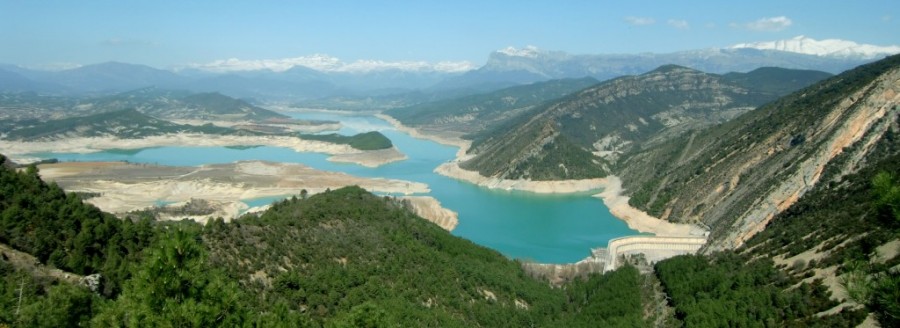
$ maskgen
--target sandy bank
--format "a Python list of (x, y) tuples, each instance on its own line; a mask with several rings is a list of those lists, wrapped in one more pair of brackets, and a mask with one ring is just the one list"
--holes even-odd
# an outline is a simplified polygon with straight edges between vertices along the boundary
[(647, 233), (652, 233), (658, 236), (672, 236), (676, 237), (699, 236), (705, 236), (707, 231), (701, 227), (691, 224), (684, 224), (674, 223), (656, 218), (651, 216), (645, 212), (630, 206), (628, 203), (630, 197), (624, 196), (621, 181), (618, 177), (610, 176), (606, 180), (603, 192), (594, 196), (601, 198), (614, 216), (626, 222), (631, 229)]
[(108, 212), (121, 213), (154, 206), (160, 202), (174, 203), (187, 202), (193, 198), (204, 199), (215, 205), (218, 212), (211, 215), (191, 218), (203, 222), (205, 218), (221, 216), (229, 220), (248, 208), (241, 200), (267, 197), (299, 194), (304, 188), (310, 194), (351, 185), (357, 185), (370, 191), (397, 194), (426, 193), (430, 191), (426, 184), (399, 180), (355, 177), (344, 173), (315, 170), (304, 165), (256, 161), (245, 161), (236, 163), (207, 165), (196, 167), (177, 167), (109, 162), (101, 163), (63, 163), (40, 165), (40, 173), (45, 180), (55, 181), (66, 190), (99, 193), (99, 197), (89, 198), (88, 202)]
[(463, 169), (458, 166), (459, 161), (453, 161), (438, 166), (434, 171), (442, 175), (476, 184), (488, 188), (497, 189), (527, 191), (537, 193), (568, 193), (583, 192), (602, 189), (605, 183), (605, 179), (558, 180), (551, 181), (514, 180), (485, 177), (476, 172)]
[(470, 146), (472, 141), (465, 140), (456, 135), (451, 135), (447, 133), (424, 133), (418, 129), (406, 126), (394, 118), (385, 114), (379, 113), (380, 114), (375, 114), (375, 116), (386, 121), (399, 131), (406, 133), (415, 138), (425, 139), (449, 146), (459, 147), (459, 151), (457, 153), (457, 157), (465, 156), (465, 152)]
[(399, 198), (409, 202), (414, 213), (436, 224), (447, 231), (452, 231), (458, 225), (458, 213), (442, 207), (440, 202), (435, 198), (428, 196), (407, 196)]
[(357, 153), (339, 154), (333, 155), (328, 158), (328, 161), (346, 163), (354, 163), (368, 167), (377, 167), (386, 164), (398, 161), (406, 160), (408, 157), (402, 153), (395, 147), (390, 147), (392, 148), (378, 150), (355, 152)]
[(149, 137), (138, 139), (123, 139), (112, 137), (71, 138), (51, 141), (45, 141), (25, 142), (4, 140), (0, 145), (0, 152), (17, 162), (27, 163), (34, 160), (25, 154), (47, 152), (89, 153), (112, 149), (134, 149), (171, 146), (189, 146), (210, 147), (233, 146), (268, 146), (288, 148), (298, 152), (313, 152), (333, 155), (343, 155), (344, 163), (358, 158), (359, 162), (354, 163), (367, 166), (378, 165), (404, 159), (405, 157), (390, 153), (377, 151), (372, 154), (365, 154), (370, 151), (361, 151), (345, 145), (312, 140), (307, 140), (286, 136), (237, 136), (181, 133)]

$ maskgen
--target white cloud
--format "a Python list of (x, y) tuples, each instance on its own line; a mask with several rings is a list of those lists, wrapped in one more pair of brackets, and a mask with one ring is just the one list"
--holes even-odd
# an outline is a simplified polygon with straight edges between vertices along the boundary
[[(783, 30), (792, 25), (792, 20), (785, 16), (779, 16), (775, 17), (767, 17), (761, 18), (753, 22), (747, 23), (743, 25), (743, 27), (750, 30), (759, 31), (779, 31)], [(731, 26), (739, 26), (736, 24), (731, 24)]]
[(655, 19), (654, 19), (650, 17), (644, 17), (628, 16), (623, 19), (629, 24), (635, 26), (642, 26), (651, 25), (655, 23)]
[(359, 60), (349, 63), (343, 62), (338, 58), (321, 54), (313, 54), (315, 55), (288, 58), (274, 59), (246, 60), (234, 58), (219, 60), (203, 64), (190, 64), (188, 67), (209, 71), (219, 72), (263, 70), (269, 70), (280, 72), (288, 70), (296, 66), (300, 66), (326, 72), (338, 72), (361, 73), (386, 70), (421, 71), (460, 72), (466, 71), (476, 68), (473, 64), (467, 61), (454, 62), (446, 61), (434, 64), (423, 61), (400, 61), (392, 62), (377, 60)]
[(536, 58), (540, 53), (540, 49), (532, 45), (528, 45), (521, 49), (518, 49), (512, 46), (509, 46), (503, 49), (497, 50), (497, 52), (502, 53), (508, 56), (512, 56), (532, 58)]
[(890, 15), (885, 15), (881, 17), (881, 20), (884, 22), (891, 22), (893, 19), (894, 18)]
[(667, 22), (667, 24), (678, 29), (683, 29), (681, 30), (689, 29), (690, 27), (689, 23), (685, 20), (669, 19)]

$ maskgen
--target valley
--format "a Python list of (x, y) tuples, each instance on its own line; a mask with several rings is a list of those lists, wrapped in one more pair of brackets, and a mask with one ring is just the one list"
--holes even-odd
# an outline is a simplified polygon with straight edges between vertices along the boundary
[(352, 6), (313, 3), (198, 5), (165, 1), (160, 3), (59, 4), (0, 3), (0, 21), (17, 28), (0, 30), (6, 46), (0, 54), (0, 327), (900, 327), (900, 47), (895, 36), (897, 9), (853, 2), (810, 7), (765, 1), (753, 4), (591, 3), (356, 3)]

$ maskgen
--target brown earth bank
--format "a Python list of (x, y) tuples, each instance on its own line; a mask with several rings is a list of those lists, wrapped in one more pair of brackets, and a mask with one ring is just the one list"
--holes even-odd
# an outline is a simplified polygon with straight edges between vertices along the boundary
[(88, 193), (97, 197), (90, 197), (86, 201), (105, 211), (120, 214), (136, 210), (152, 208), (162, 202), (174, 207), (183, 206), (192, 200), (201, 199), (207, 202), (212, 210), (211, 214), (191, 216), (187, 215), (175, 216), (171, 219), (189, 218), (202, 222), (215, 217), (222, 217), (229, 220), (250, 209), (241, 200), (275, 196), (299, 195), (303, 189), (312, 194), (351, 185), (357, 185), (370, 191), (397, 194), (429, 193), (428, 186), (421, 183), (389, 179), (356, 177), (344, 173), (315, 170), (305, 165), (259, 161), (243, 161), (229, 164), (214, 164), (195, 167), (178, 167), (118, 162), (71, 162), (39, 165), (39, 169), (43, 179), (56, 182), (67, 191)]
[(201, 147), (232, 146), (268, 146), (288, 148), (298, 152), (314, 152), (332, 155), (331, 160), (341, 162), (350, 162), (370, 167), (375, 167), (388, 163), (406, 159), (407, 158), (394, 147), (386, 150), (366, 151), (361, 151), (345, 145), (285, 136), (238, 136), (180, 133), (157, 136), (152, 136), (139, 139), (122, 139), (114, 137), (80, 137), (49, 141), (22, 142), (5, 140), (0, 146), (0, 152), (17, 163), (27, 163), (39, 160), (28, 156), (33, 153), (52, 152), (88, 153), (112, 149), (135, 149), (170, 146), (183, 146), (187, 145)]

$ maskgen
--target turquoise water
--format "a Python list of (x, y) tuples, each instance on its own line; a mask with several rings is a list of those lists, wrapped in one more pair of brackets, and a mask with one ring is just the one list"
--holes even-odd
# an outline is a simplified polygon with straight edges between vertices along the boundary
[[(514, 191), (492, 190), (432, 173), (435, 167), (454, 158), (457, 148), (439, 144), (426, 140), (413, 138), (392, 128), (387, 122), (371, 116), (352, 116), (323, 113), (294, 114), (297, 118), (341, 121), (343, 126), (339, 133), (348, 134), (377, 130), (387, 136), (410, 159), (373, 168), (353, 164), (328, 162), (324, 154), (298, 153), (286, 148), (262, 146), (243, 149), (234, 147), (164, 147), (143, 149), (131, 152), (111, 151), (87, 154), (57, 153), (33, 154), (45, 158), (57, 158), (62, 161), (124, 161), (165, 165), (194, 166), (213, 163), (227, 163), (240, 160), (260, 160), (301, 163), (317, 169), (343, 172), (358, 176), (391, 178), (427, 183), (432, 191), (428, 194), (441, 202), (443, 206), (459, 213), (459, 223), (453, 234), (499, 251), (508, 257), (532, 260), (544, 263), (568, 263), (578, 261), (589, 255), (591, 248), (605, 246), (609, 239), (637, 233), (621, 221), (613, 217), (603, 203), (589, 193), (564, 195), (545, 195)], [(252, 206), (263, 205), (283, 197), (268, 197), (244, 201)]]

